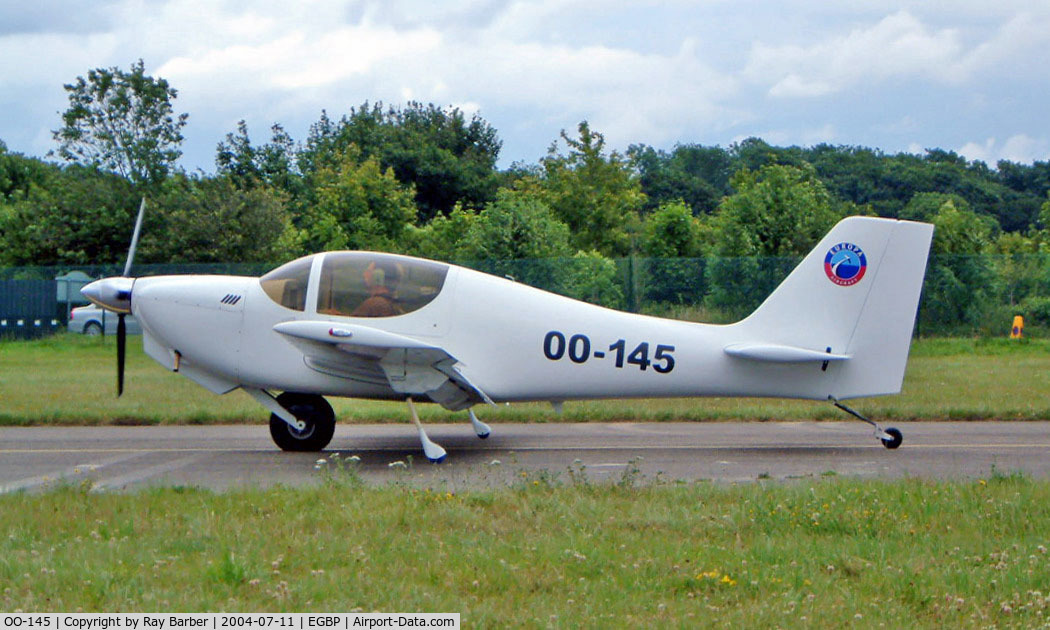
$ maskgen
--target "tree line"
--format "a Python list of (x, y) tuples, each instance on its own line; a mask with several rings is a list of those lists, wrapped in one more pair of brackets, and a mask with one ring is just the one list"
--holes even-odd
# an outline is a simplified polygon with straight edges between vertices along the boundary
[(876, 149), (850, 146), (774, 147), (755, 137), (724, 147), (682, 143), (667, 152), (641, 143), (617, 152), (585, 121), (558, 136), (538, 161), (498, 168), (502, 143), (496, 129), (479, 115), (417, 102), (395, 105), (365, 102), (334, 118), (323, 111), (305, 139), (297, 140), (275, 123), (264, 141), (252, 138), (243, 120), (217, 144), (214, 173), (189, 173), (177, 167), (187, 113), (176, 113), (177, 90), (164, 79), (147, 76), (141, 59), (129, 68), (97, 68), (65, 86), (70, 102), (53, 133), (57, 148), (47, 159), (11, 153), (0, 139), (0, 266), (81, 265), (123, 261), (139, 199), (146, 196), (150, 207), (136, 259), (144, 263), (221, 262), (281, 262), (316, 250), (375, 249), (475, 265), (593, 301), (621, 307), (631, 296), (616, 260), (650, 257), (645, 297), (663, 303), (697, 303), (732, 316), (754, 307), (835, 222), (844, 216), (862, 214), (930, 221), (937, 227), (923, 310), (931, 321), (976, 325), (996, 303), (1050, 314), (1050, 274), (1040, 255), (1048, 250), (1050, 162), (1027, 164), (1000, 161), (994, 168), (936, 148), (916, 154), (885, 154)]

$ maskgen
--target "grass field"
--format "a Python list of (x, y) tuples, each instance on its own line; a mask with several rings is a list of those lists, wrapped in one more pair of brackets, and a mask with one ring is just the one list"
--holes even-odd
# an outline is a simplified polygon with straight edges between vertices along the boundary
[[(302, 488), (242, 489), (221, 493), (186, 487), (153, 488), (130, 493), (95, 493), (88, 484), (63, 483), (44, 492), (0, 495), (0, 611), (316, 611), (461, 612), (464, 627), (1037, 627), (1050, 625), (1050, 483), (991, 469), (982, 481), (859, 481), (828, 473), (820, 479), (731, 485), (640, 480), (631, 466), (613, 482), (593, 483), (582, 466), (563, 471), (522, 471), (511, 487), (453, 493), (442, 487), (365, 486), (351, 467), (318, 473), (323, 483)], [(115, 397), (113, 340), (61, 337), (28, 343), (0, 342), (0, 424), (262, 422), (267, 414), (240, 392), (220, 398), (151, 362), (134, 341), (129, 348), (128, 388), (119, 402)], [(858, 408), (881, 417), (928, 419), (1050, 419), (1050, 343), (935, 339), (914, 343), (903, 396), (861, 401)], [(544, 405), (520, 405), (483, 412), (487, 420), (507, 421), (795, 419), (842, 417), (826, 404), (759, 400), (700, 399), (691, 400), (570, 403), (561, 417)], [(405, 421), (403, 404), (333, 401), (342, 421)], [(424, 409), (430, 420), (454, 418), (433, 405)]]
[(570, 475), (526, 475), (514, 487), (457, 494), (399, 486), (370, 489), (346, 473), (313, 488), (235, 491), (221, 494), (186, 488), (155, 489), (129, 494), (95, 494), (84, 487), (64, 486), (42, 494), (0, 495), (0, 609), (7, 611), (352, 611), (461, 612), (464, 627), (951, 627), (1044, 626), (1050, 618), (1050, 484), (990, 471), (988, 479), (958, 484), (925, 481), (863, 482), (828, 477), (811, 483), (741, 485), (632, 483), (592, 484), (577, 470)]
[[(0, 425), (59, 424), (263, 423), (269, 415), (241, 391), (216, 397), (185, 378), (169, 372), (144, 355), (138, 338), (129, 342), (125, 396), (115, 398), (115, 340), (63, 335), (33, 342), (0, 342)], [(856, 401), (855, 408), (881, 419), (968, 420), (995, 419), (1050, 419), (1050, 340), (1022, 340), (931, 339), (914, 342), (902, 395)], [(495, 422), (532, 422), (637, 420), (652, 421), (840, 419), (846, 416), (826, 403), (778, 400), (709, 398), (699, 399), (569, 402), (559, 417), (547, 404), (519, 404), (498, 409), (482, 408), (479, 413)], [(341, 422), (405, 422), (404, 404), (340, 399), (331, 399)], [(420, 408), (425, 421), (453, 421), (463, 419), (433, 404)]]

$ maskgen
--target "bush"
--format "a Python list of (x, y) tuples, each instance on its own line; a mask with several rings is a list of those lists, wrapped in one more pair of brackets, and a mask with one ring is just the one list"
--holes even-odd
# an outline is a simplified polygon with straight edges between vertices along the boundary
[(579, 252), (567, 262), (563, 279), (564, 294), (577, 299), (611, 308), (624, 308), (624, 293), (618, 281), (619, 275), (616, 263), (593, 250), (588, 252)]
[(1019, 311), (1025, 318), (1026, 323), (1041, 325), (1050, 325), (1050, 297), (1042, 296), (1030, 296), (1022, 300)]

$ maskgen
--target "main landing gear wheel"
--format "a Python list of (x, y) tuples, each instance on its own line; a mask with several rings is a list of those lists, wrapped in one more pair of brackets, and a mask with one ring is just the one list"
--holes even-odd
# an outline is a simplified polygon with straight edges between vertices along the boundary
[(883, 431), (889, 438), (884, 437), (879, 439), (887, 449), (896, 449), (902, 444), (903, 438), (902, 434), (897, 428), (888, 428)]
[(270, 430), (273, 440), (282, 450), (301, 452), (319, 451), (325, 448), (333, 438), (335, 427), (335, 413), (326, 399), (319, 395), (285, 392), (275, 398), (278, 403), (306, 425), (302, 430), (296, 429), (275, 414), (270, 415)]

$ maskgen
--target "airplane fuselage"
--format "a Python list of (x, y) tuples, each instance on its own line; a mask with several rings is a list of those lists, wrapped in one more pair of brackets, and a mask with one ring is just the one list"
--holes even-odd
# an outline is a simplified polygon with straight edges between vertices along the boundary
[[(242, 388), (271, 412), (271, 432), (281, 449), (318, 450), (327, 445), (334, 431), (334, 415), (324, 396), (408, 400), (428, 459), (441, 460), (445, 451), (427, 439), (411, 401), (432, 401), (454, 411), (482, 403), (642, 397), (767, 396), (837, 401), (900, 392), (932, 231), (931, 225), (856, 216), (838, 223), (750, 316), (732, 325), (710, 325), (670, 320), (607, 309), (455, 265), (377, 252), (326, 252), (291, 261), (261, 277), (206, 276), (116, 277), (96, 281), (83, 290), (92, 301), (121, 315), (132, 312), (142, 326), (144, 350), (159, 363), (220, 394)], [(876, 427), (876, 435), (890, 449), (901, 445), (900, 431)], [(469, 412), (477, 436), (486, 437), (490, 429)], [(118, 392), (122, 384), (123, 346), (118, 342)]]
[[(460, 370), (495, 401), (552, 401), (624, 397), (668, 397), (718, 395), (781, 396), (827, 399), (839, 367), (817, 363), (768, 363), (742, 361), (724, 353), (724, 347), (747, 338), (738, 325), (717, 326), (657, 318), (603, 308), (460, 267), (450, 266), (441, 294), (425, 307), (410, 313), (384, 318), (344, 317), (317, 312), (314, 283), (308, 292), (304, 311), (294, 311), (277, 304), (262, 290), (258, 278), (219, 276), (140, 277), (135, 283), (133, 310), (143, 327), (146, 352), (161, 364), (174, 369), (177, 351), (180, 371), (218, 394), (243, 386), (286, 391), (306, 391), (335, 396), (394, 399), (405, 397), (388, 386), (382, 374), (332, 374), (305, 359), (303, 353), (273, 327), (287, 321), (317, 321), (374, 327), (444, 348), (462, 364)], [(798, 391), (798, 371), (821, 376), (808, 391)]]

